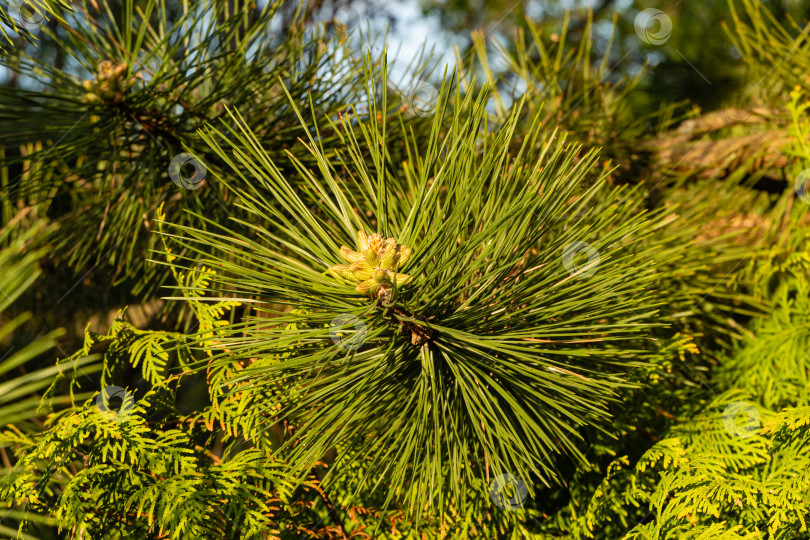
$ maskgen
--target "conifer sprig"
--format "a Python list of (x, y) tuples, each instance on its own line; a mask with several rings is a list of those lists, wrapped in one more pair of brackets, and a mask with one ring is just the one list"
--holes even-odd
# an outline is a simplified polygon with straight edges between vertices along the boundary
[[(220, 227), (218, 234), (179, 224), (166, 230), (195, 260), (217, 270), (209, 290), (255, 305), (257, 311), (229, 328), (215, 363), (248, 362), (242, 378), (258, 391), (281, 383), (293, 394), (278, 393), (266, 406), (297, 427), (282, 448), (297, 476), (337, 445), (344, 448), (323, 480), (327, 482), (353, 460), (368, 460), (372, 478), (384, 477), (392, 486), (386, 501), (398, 500), (412, 510), (463, 500), (474, 475), (514, 473), (537, 485), (555, 478), (555, 457), (563, 452), (581, 459), (576, 441), (585, 417), (597, 424), (607, 419), (606, 406), (625, 385), (621, 374), (645, 364), (644, 330), (660, 324), (655, 313), (662, 300), (651, 285), (661, 278), (655, 269), (666, 261), (647, 240), (661, 218), (621, 207), (624, 195), (634, 201), (631, 190), (580, 184), (595, 160), (594, 151), (582, 155), (553, 132), (540, 130), (537, 117), (515, 153), (510, 152), (520, 109), (487, 136), (484, 104), (487, 96), (444, 90), (430, 140), (418, 145), (403, 125), (399, 132), (388, 132), (372, 110), (367, 121), (328, 123), (342, 140), (331, 160), (313, 138), (308, 146), (318, 169), (307, 169), (295, 154), (288, 156), (307, 184), (301, 189), (291, 184), (249, 129), (208, 130), (203, 136), (233, 172), (223, 181), (240, 195), (240, 206), (258, 219), (243, 223), (255, 234), (251, 237)], [(369, 229), (410, 247), (407, 272), (414, 279), (388, 300), (370, 298), (353, 283), (342, 285), (324, 271), (360, 254), (344, 248), (351, 238)], [(360, 347), (346, 347), (334, 338), (335, 320), (351, 317), (365, 338)], [(409, 160), (398, 164), (389, 159), (392, 146), (404, 143)], [(569, 251), (590, 245), (588, 262)], [(385, 93), (369, 101), (385, 110)], [(254, 223), (275, 222), (279, 229), (270, 231)]]
[[(61, 223), (54, 251), (65, 264), (80, 268), (95, 263), (120, 279), (139, 278), (139, 289), (153, 287), (163, 279), (153, 275), (143, 256), (155, 240), (148, 235), (149, 217), (160, 203), (192, 209), (224, 222), (232, 211), (227, 194), (205, 179), (220, 164), (195, 133), (198, 128), (222, 115), (227, 105), (252, 105), (243, 109), (245, 117), (267, 147), (275, 148), (279, 159), (304, 135), (280, 85), (284, 85), (299, 103), (311, 98), (313, 106), (323, 114), (338, 114), (356, 99), (363, 58), (349, 50), (344, 30), (302, 26), (283, 36), (269, 33), (280, 2), (270, 2), (232, 17), (232, 3), (216, 0), (177, 4), (164, 0), (151, 0), (143, 4), (81, 1), (57, 18), (57, 32), (43, 29), (66, 60), (64, 69), (15, 49), (0, 58), (0, 65), (20, 76), (35, 76), (42, 87), (30, 90), (0, 87), (0, 144), (7, 150), (0, 160), (0, 167), (14, 172), (9, 181), (10, 203), (32, 206), (39, 215), (49, 215)], [(334, 136), (322, 132), (325, 141)]]

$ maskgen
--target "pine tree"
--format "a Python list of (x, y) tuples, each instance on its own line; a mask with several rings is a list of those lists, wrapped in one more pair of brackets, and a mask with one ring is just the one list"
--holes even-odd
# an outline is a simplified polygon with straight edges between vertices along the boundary
[[(810, 361), (807, 188), (810, 93), (803, 54), (808, 26), (787, 25), (754, 0), (730, 3), (729, 38), (751, 69), (743, 97), (707, 113), (681, 103), (664, 103), (652, 114), (636, 102), (645, 75), (611, 74), (612, 41), (597, 48), (593, 15), (580, 22), (527, 23), (505, 44), (478, 33), (455, 67), (440, 73), (428, 54), (402, 69), (387, 51), (366, 48), (371, 29), (312, 21), (310, 4), (280, 25), (286, 6), (276, 3), (87, 0), (78, 3), (32, 2), (50, 22), (26, 33), (10, 6), (2, 5), (0, 21), (20, 35), (7, 41), (0, 65), (39, 86), (0, 89), (0, 176), (3, 192), (0, 237), (0, 536), (15, 538), (809, 538)], [(38, 292), (68, 327), (67, 306), (40, 284), (83, 277), (97, 271), (98, 289), (117, 283), (131, 302), (161, 301), (162, 309), (148, 324), (138, 324), (127, 307), (100, 329), (89, 323), (70, 352), (61, 330), (40, 331)], [(40, 35), (68, 61), (53, 65), (31, 43)]]

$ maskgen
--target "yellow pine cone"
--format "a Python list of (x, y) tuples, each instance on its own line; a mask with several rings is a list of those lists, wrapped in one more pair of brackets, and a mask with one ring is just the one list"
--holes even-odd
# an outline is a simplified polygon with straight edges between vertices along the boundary
[(368, 237), (364, 231), (358, 231), (358, 250), (365, 253), (369, 248)]
[(358, 293), (374, 295), (381, 291), (387, 291), (392, 289), (395, 281), (397, 287), (403, 286), (412, 280), (411, 276), (397, 272), (409, 259), (412, 253), (408, 247), (403, 245), (397, 246), (395, 238), (385, 238), (376, 233), (369, 235), (362, 231), (358, 231), (358, 251), (354, 251), (345, 246), (341, 246), (340, 253), (341, 257), (352, 264), (348, 265), (333, 265), (328, 270), (334, 275), (356, 283), (355, 289)]
[(363, 294), (374, 294), (378, 288), (378, 284), (374, 280), (370, 279), (359, 283), (356, 287), (356, 292)]
[(94, 79), (83, 81), (82, 86), (87, 92), (82, 101), (86, 103), (97, 103), (105, 101), (118, 101), (123, 98), (124, 92), (136, 84), (137, 77), (133, 77), (125, 78), (128, 67), (127, 63), (116, 64), (109, 61), (102, 61), (98, 66), (96, 75)]
[(363, 256), (359, 253), (353, 251), (346, 246), (342, 246), (340, 252), (341, 256), (346, 260), (353, 263), (363, 260)]
[(345, 278), (350, 280), (354, 279), (354, 273), (350, 267), (342, 265), (336, 265), (329, 268), (330, 272), (337, 276)]
[(354, 277), (359, 280), (363, 280), (363, 281), (374, 278), (375, 280), (379, 278), (376, 274), (377, 269), (370, 270), (369, 268), (362, 268), (354, 270)]

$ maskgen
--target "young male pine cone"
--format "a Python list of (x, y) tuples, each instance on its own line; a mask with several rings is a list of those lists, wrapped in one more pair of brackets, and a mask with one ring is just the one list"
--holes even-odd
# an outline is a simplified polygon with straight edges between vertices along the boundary
[(124, 78), (128, 68), (128, 63), (117, 64), (110, 61), (102, 61), (98, 66), (97, 74), (94, 79), (86, 80), (83, 82), (83, 86), (87, 92), (81, 101), (88, 103), (117, 102), (123, 99), (124, 93), (135, 84), (137, 77)]
[(376, 233), (369, 235), (362, 231), (358, 231), (358, 250), (354, 251), (345, 246), (341, 247), (340, 254), (351, 265), (336, 265), (329, 267), (329, 271), (334, 275), (356, 283), (355, 289), (359, 293), (379, 296), (388, 292), (393, 286), (395, 281), (398, 288), (410, 282), (413, 277), (396, 271), (404, 266), (410, 257), (412, 251), (405, 245), (397, 245), (394, 238), (385, 238)]

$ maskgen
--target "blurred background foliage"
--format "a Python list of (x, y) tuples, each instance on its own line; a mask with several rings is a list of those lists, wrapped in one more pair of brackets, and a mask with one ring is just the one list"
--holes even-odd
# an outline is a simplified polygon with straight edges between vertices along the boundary
[[(732, 19), (732, 11), (727, 0), (708, 0), (697, 2), (682, 0), (637, 1), (621, 0), (533, 0), (423, 1), (413, 0), (373, 1), (314, 0), (307, 3), (303, 16), (311, 24), (336, 19), (350, 26), (369, 23), (378, 32), (389, 26), (389, 47), (392, 52), (404, 45), (404, 56), (413, 53), (414, 45), (424, 42), (443, 57), (451, 57), (451, 47), (459, 47), (463, 53), (473, 47), (472, 31), (480, 31), (491, 41), (498, 40), (506, 43), (515, 32), (531, 23), (551, 26), (559, 31), (567, 13), (571, 20), (567, 35), (575, 42), (581, 40), (590, 10), (594, 18), (593, 49), (598, 56), (607, 49), (613, 18), (617, 20), (615, 43), (610, 49), (610, 69), (614, 76), (637, 73), (646, 62), (650, 67), (645, 74), (642, 87), (635, 97), (636, 112), (647, 112), (663, 101), (679, 102), (687, 99), (707, 110), (726, 105), (738, 89), (750, 81), (752, 76), (737, 47), (729, 41), (726, 32)], [(637, 39), (634, 23), (635, 15), (643, 9), (659, 9), (672, 20), (672, 34), (662, 47), (646, 44)], [(810, 14), (810, 5), (799, 0), (760, 0), (760, 5), (786, 26), (801, 25)], [(82, 70), (47, 36), (38, 31), (36, 44), (20, 43), (28, 53), (47, 61), (57, 69)], [(285, 0), (280, 7), (272, 36), (278, 40), (288, 34), (299, 7), (295, 0)], [(16, 73), (0, 70), (0, 81), (5, 85), (37, 84), (34, 79), (20, 80)], [(231, 0), (232, 10), (237, 10), (246, 0)], [(57, 20), (45, 23), (51, 30), (58, 31)], [(108, 2), (113, 10), (125, 0)], [(260, 0), (258, 6), (264, 6), (268, 0)], [(138, 0), (133, 3), (146, 5), (143, 0)]]

